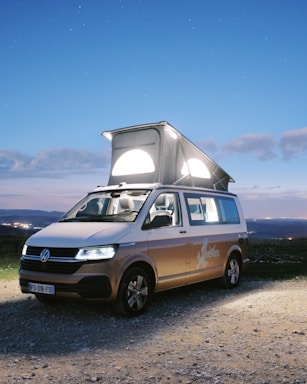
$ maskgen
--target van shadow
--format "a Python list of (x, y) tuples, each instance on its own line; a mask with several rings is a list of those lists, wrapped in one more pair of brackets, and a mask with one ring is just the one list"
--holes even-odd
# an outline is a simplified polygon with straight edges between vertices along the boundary
[(109, 306), (99, 303), (94, 303), (70, 301), (64, 302), (52, 307), (41, 305), (33, 296), (26, 296), (22, 300), (8, 301), (0, 304), (0, 355), (31, 356), (36, 355), (57, 356), (81, 352), (94, 351), (99, 349), (110, 350), (118, 350), (125, 349), (132, 343), (142, 343), (151, 339), (158, 333), (176, 325), (198, 316), (198, 312), (205, 310), (210, 316), (210, 310), (224, 301), (236, 300), (247, 295), (252, 291), (265, 288), (273, 282), (269, 280), (261, 280), (257, 281), (243, 280), (236, 290), (224, 290), (218, 287), (216, 282), (206, 282), (157, 294), (146, 312), (137, 318), (126, 318), (116, 317)]

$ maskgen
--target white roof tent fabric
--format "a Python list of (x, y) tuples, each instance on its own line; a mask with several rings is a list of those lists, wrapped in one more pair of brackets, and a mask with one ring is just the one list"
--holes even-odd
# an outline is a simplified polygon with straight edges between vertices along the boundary
[(112, 153), (111, 170), (108, 185), (115, 185), (122, 182), (131, 183), (150, 183), (173, 184), (207, 188), (228, 191), (228, 183), (234, 181), (222, 168), (167, 122), (155, 123), (128, 127), (104, 132), (101, 134), (112, 141)]

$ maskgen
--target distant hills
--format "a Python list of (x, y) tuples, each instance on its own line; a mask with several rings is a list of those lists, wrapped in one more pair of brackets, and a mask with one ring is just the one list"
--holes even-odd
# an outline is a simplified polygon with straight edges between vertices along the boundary
[[(58, 220), (63, 214), (63, 212), (57, 211), (28, 210), (14, 209), (0, 209), (0, 234), (30, 234)], [(273, 218), (275, 219), (260, 219), (246, 218), (250, 238), (307, 238), (307, 220), (301, 219)], [(26, 224), (30, 225), (27, 228)]]
[(307, 220), (303, 219), (276, 218), (272, 219), (256, 219), (246, 218), (250, 238), (295, 238), (293, 239), (302, 238), (307, 238)]
[(32, 233), (36, 231), (41, 228), (43, 228), (56, 221), (63, 215), (63, 212), (55, 211), (50, 212), (46, 211), (38, 210), (34, 210), (6, 209), (0, 209), (0, 234), (19, 234)]

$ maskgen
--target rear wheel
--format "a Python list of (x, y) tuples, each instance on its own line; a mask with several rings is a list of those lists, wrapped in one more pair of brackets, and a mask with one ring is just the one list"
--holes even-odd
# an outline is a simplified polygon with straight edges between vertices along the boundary
[(143, 312), (146, 308), (151, 298), (152, 294), (152, 287), (149, 275), (143, 268), (137, 267), (132, 267), (126, 271), (120, 283), (117, 299), (115, 306), (115, 311), (121, 315), (132, 317), (133, 316), (137, 316)]
[(229, 259), (228, 259), (224, 275), (222, 279), (222, 283), (225, 288), (232, 289), (237, 287), (238, 286), (241, 275), (241, 265), (239, 259), (236, 255), (230, 255)]

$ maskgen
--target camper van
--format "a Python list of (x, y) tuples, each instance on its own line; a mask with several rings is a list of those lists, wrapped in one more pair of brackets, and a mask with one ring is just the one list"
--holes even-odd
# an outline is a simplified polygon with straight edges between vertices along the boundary
[(237, 288), (247, 257), (247, 231), (244, 216), (237, 196), (228, 191), (228, 183), (234, 180), (211, 159), (168, 123), (161, 122), (106, 131), (102, 134), (112, 141), (112, 153), (111, 168), (108, 185), (96, 188), (82, 199), (56, 222), (36, 233), (27, 240), (22, 251), (20, 273), (20, 286), (23, 293), (34, 294), (39, 302), (50, 304), (64, 298), (99, 300), (113, 303), (117, 313), (127, 316), (137, 316), (147, 308), (153, 293), (217, 278), (228, 288)]

